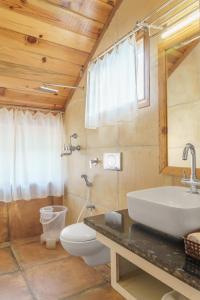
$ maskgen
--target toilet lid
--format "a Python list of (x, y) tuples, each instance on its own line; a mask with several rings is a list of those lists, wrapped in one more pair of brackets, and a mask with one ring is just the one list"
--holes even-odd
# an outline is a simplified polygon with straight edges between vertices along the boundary
[(96, 231), (91, 228), (83, 223), (77, 223), (69, 226), (68, 226), (62, 230), (61, 235), (61, 239), (68, 241), (77, 242), (81, 242), (90, 241), (96, 239)]

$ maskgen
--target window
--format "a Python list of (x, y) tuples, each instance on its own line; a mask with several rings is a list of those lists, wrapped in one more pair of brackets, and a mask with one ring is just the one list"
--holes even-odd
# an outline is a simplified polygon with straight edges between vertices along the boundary
[(137, 92), (136, 81), (136, 42), (134, 37), (133, 37), (126, 40), (113, 49), (112, 52), (106, 54), (102, 59), (98, 59), (96, 62), (91, 64), (88, 71), (87, 82), (86, 109), (86, 128), (96, 128), (102, 126), (107, 125), (126, 120), (131, 120), (134, 103), (136, 103)]
[(101, 126), (110, 125), (122, 121), (131, 121), (133, 117), (133, 112), (136, 107), (144, 107), (149, 105), (149, 56), (148, 33), (142, 31), (135, 36), (130, 37), (112, 49), (112, 51), (105, 54), (103, 58), (99, 58), (89, 66), (88, 70), (87, 79), (86, 108), (85, 124), (87, 128), (96, 128)]
[(137, 96), (138, 108), (142, 108), (150, 105), (150, 76), (149, 63), (150, 59), (149, 46), (149, 37), (148, 32), (144, 31), (140, 31), (136, 36), (137, 50)]
[(39, 112), (34, 114), (29, 111), (12, 110), (4, 109), (0, 109), (0, 166), (0, 199), (6, 202), (14, 200), (23, 199), (27, 200), (30, 199), (41, 198), (49, 196), (61, 196), (63, 192), (62, 163), (60, 155), (63, 143), (63, 123), (61, 114), (54, 115), (50, 113), (46, 114)]

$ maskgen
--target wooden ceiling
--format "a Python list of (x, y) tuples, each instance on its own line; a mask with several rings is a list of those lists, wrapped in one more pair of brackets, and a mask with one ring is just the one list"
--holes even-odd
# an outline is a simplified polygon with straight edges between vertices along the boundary
[(167, 61), (166, 59), (167, 67), (167, 74), (169, 78), (171, 75), (176, 69), (184, 60), (199, 43), (199, 40), (194, 40), (194, 41), (186, 45), (184, 45), (176, 49), (177, 48), (172, 48), (168, 49), (167, 54)]
[(72, 90), (68, 89), (60, 89), (57, 95), (44, 93), (37, 90), (43, 84), (52, 84), (77, 85), (80, 80), (82, 73), (105, 31), (115, 12), (123, 0), (0, 0), (0, 103), (3, 104), (29, 106), (34, 107), (56, 109), (64, 109), (66, 103), (72, 95)]

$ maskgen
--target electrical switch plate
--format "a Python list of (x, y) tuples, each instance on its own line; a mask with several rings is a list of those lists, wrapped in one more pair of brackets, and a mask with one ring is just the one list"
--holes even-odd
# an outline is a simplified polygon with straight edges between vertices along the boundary
[(109, 170), (120, 171), (121, 169), (121, 153), (104, 153), (103, 158), (103, 166), (105, 170)]

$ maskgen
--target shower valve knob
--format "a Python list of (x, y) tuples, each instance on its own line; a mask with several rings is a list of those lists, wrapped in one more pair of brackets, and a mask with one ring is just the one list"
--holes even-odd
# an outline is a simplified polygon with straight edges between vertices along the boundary
[(95, 159), (91, 159), (89, 162), (90, 169), (91, 168), (94, 166), (96, 167), (101, 161), (100, 162), (99, 158), (93, 158)]

